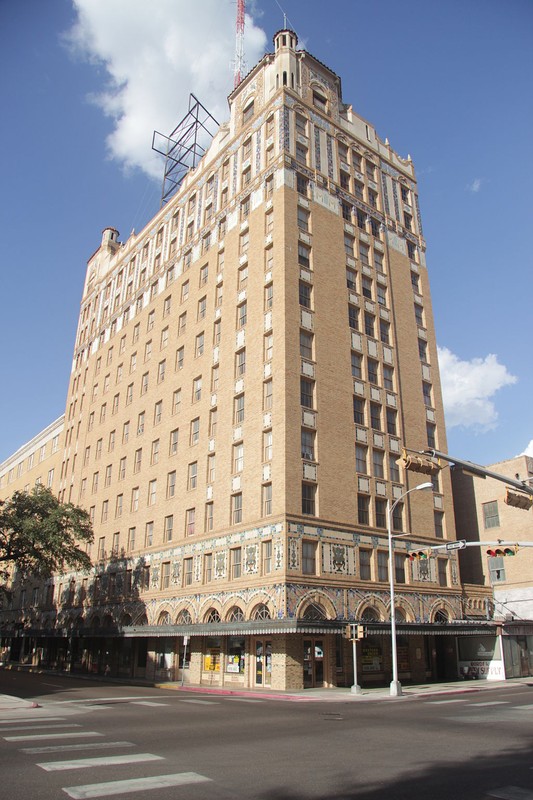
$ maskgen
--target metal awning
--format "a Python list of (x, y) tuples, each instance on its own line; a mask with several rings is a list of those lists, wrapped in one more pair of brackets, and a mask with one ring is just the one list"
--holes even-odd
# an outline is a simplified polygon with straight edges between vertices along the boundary
[[(499, 626), (493, 623), (481, 624), (442, 623), (414, 624), (405, 624), (397, 623), (396, 628), (397, 635), (415, 635), (458, 636), (481, 635), (496, 635), (499, 631)], [(390, 624), (378, 624), (373, 624), (365, 625), (365, 636), (380, 635), (391, 635), (391, 628)]]
[[(319, 620), (284, 619), (238, 622), (205, 623), (186, 625), (148, 625), (100, 628), (89, 627), (73, 628), (4, 630), (1, 635), (9, 637), (29, 636), (37, 638), (173, 638), (186, 636), (193, 637), (248, 636), (268, 636), (294, 634), (321, 635), (344, 633), (347, 622), (336, 620)], [(449, 636), (494, 635), (502, 631), (502, 622), (483, 622), (431, 623), (396, 623), (397, 635)], [(359, 624), (364, 628), (364, 637), (392, 635), (390, 623), (364, 622)], [(523, 630), (528, 629), (526, 635), (533, 634), (533, 624), (529, 626), (514, 626), (505, 633), (523, 635)]]

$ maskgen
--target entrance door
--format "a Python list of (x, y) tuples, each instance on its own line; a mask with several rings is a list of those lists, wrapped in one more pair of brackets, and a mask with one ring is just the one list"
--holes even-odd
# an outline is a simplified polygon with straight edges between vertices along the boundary
[(255, 645), (255, 686), (270, 686), (272, 673), (272, 642), (268, 640), (256, 640)]
[(318, 688), (324, 686), (324, 651), (323, 640), (319, 639), (314, 639), (310, 640), (304, 640), (304, 688)]

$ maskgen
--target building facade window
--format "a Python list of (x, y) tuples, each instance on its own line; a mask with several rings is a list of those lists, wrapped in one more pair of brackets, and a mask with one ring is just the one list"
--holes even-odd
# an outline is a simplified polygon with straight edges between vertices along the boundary
[(482, 508), (484, 524), (484, 528), (487, 529), (495, 528), (500, 526), (499, 514), (497, 501), (490, 501), (482, 504)]

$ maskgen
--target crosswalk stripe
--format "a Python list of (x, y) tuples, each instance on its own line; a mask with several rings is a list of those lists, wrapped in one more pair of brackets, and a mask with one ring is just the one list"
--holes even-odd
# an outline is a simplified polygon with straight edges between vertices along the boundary
[(132, 705), (133, 704), (152, 707), (166, 706), (169, 704), (165, 703), (148, 701), (132, 701)]
[(497, 705), (508, 704), (508, 701), (492, 701), (488, 702), (471, 703), (470, 706), (480, 707), (493, 706)]
[(152, 789), (159, 789), (197, 783), (207, 782), (212, 779), (194, 772), (186, 772), (152, 777), (108, 782), (96, 784), (90, 784), (79, 786), (63, 787), (63, 791), (74, 800), (87, 800), (91, 798), (103, 797), (130, 792), (146, 791)]
[(67, 728), (80, 728), (82, 725), (73, 723), (67, 724), (54, 724), (50, 725), (46, 724), (41, 724), (42, 723), (35, 725), (19, 725), (11, 727), (8, 729), (4, 729), (5, 732), (20, 731), (24, 730), (43, 731), (60, 728), (64, 729)]
[(105, 736), (101, 733), (92, 731), (80, 732), (56, 733), (42, 734), (22, 735), (3, 737), (5, 741), (19, 742), (26, 741), (32, 741), (67, 738), (71, 739), (73, 738), (94, 737)]
[(446, 700), (428, 701), (428, 704), (444, 704), (461, 703), (465, 703), (468, 701), (465, 699), (448, 699)]
[(498, 798), (498, 800), (533, 800), (533, 792), (516, 786), (509, 786), (485, 792), (489, 797)]
[[(122, 696), (102, 697), (86, 698), (62, 700), (53, 700), (49, 701), (48, 705), (58, 705), (69, 704), (74, 705), (85, 704), (89, 704), (101, 702), (117, 702), (122, 701), (126, 702), (145, 699), (153, 699), (155, 695), (130, 695)], [(168, 699), (174, 697), (174, 695), (158, 695), (158, 698)]]
[(48, 772), (59, 771), (91, 767), (108, 766), (131, 763), (137, 763), (164, 760), (162, 756), (149, 753), (112, 756), (107, 756), (77, 759), (62, 761), (56, 761), (37, 763), (37, 766)]
[(242, 702), (249, 703), (262, 703), (265, 702), (261, 699), (256, 699), (237, 697), (228, 697), (227, 700), (232, 701)]
[(22, 748), (20, 752), (28, 754), (33, 754), (76, 751), (88, 750), (105, 749), (116, 747), (134, 747), (134, 743), (127, 741), (115, 741), (113, 742), (91, 742), (69, 745), (57, 745)]
[(220, 702), (218, 701), (203, 700), (191, 699), (179, 699), (179, 701), (178, 702), (194, 704), (217, 704)]
[[(23, 716), (4, 720), (0, 720), (0, 725), (5, 726), (11, 725), (18, 722), (24, 721), (28, 721), (27, 715)], [(61, 721), (65, 719), (64, 717), (54, 716), (49, 717), (39, 715), (34, 718), (36, 722), (47, 721), (45, 722), (57, 721)]]

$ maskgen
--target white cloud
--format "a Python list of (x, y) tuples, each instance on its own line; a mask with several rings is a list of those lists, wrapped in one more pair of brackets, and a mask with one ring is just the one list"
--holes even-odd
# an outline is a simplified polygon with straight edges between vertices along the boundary
[(483, 358), (474, 358), (469, 361), (461, 360), (447, 348), (438, 348), (446, 422), (448, 427), (469, 427), (481, 433), (496, 428), (498, 415), (492, 398), (499, 389), (517, 382), (517, 378), (508, 372), (506, 367), (498, 362), (496, 355), (490, 354)]
[(518, 455), (523, 455), (533, 457), (533, 438), (526, 447), (524, 451)]
[[(107, 141), (110, 156), (129, 168), (138, 167), (154, 178), (162, 179), (162, 158), (151, 151), (153, 130), (169, 135), (188, 110), (189, 92), (193, 93), (220, 123), (228, 118), (227, 96), (233, 88), (232, 62), (234, 57), (236, 9), (234, 0), (158, 0), (154, 3), (143, 0), (72, 0), (78, 15), (76, 22), (65, 38), (75, 54), (106, 70), (106, 83), (102, 91), (91, 98), (113, 122), (114, 128)], [(245, 28), (245, 53), (247, 64), (252, 67), (268, 49), (265, 32), (255, 24), (247, 13)]]
[(482, 179), (480, 178), (475, 178), (471, 183), (467, 184), (466, 189), (472, 193), (477, 193), (480, 191), (482, 183)]

